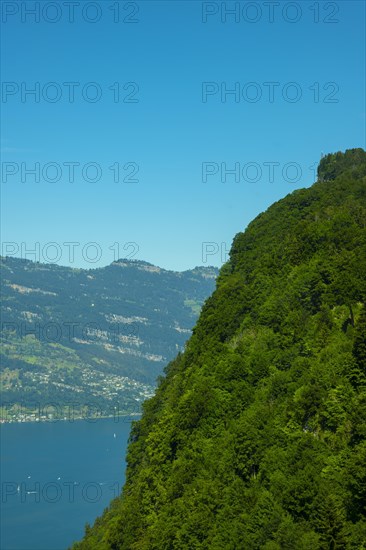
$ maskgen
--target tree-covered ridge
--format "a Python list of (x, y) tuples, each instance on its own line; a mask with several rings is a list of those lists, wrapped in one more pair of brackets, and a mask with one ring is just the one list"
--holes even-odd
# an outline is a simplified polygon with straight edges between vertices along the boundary
[(352, 149), (346, 150), (343, 154), (342, 152), (332, 153), (322, 157), (319, 164), (317, 173), (318, 177), (318, 181), (327, 181), (334, 180), (339, 175), (348, 171), (354, 177), (361, 177), (366, 174), (365, 163), (365, 158), (366, 154), (364, 150), (360, 148)]
[(221, 270), (216, 290), (206, 302), (185, 352), (169, 364), (154, 397), (145, 403), (142, 419), (133, 425), (128, 452), (127, 480), (122, 494), (74, 547), (78, 550), (151, 550), (192, 549), (267, 550), (366, 549), (366, 310), (366, 168), (365, 153), (359, 155), (359, 161), (356, 171), (347, 169), (329, 182), (318, 182), (310, 188), (297, 191), (271, 206), (234, 239), (229, 261)]

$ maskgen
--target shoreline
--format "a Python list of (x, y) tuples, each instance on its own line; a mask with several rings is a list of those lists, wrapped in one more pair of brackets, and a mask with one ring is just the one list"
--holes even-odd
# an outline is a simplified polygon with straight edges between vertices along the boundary
[(10, 420), (0, 419), (0, 425), (19, 424), (25, 424), (30, 423), (34, 424), (49, 423), (55, 423), (60, 421), (64, 422), (68, 422), (72, 423), (76, 421), (85, 421), (90, 423), (94, 423), (99, 420), (108, 419), (114, 419), (117, 424), (122, 419), (127, 419), (124, 423), (128, 423), (138, 419), (138, 418), (142, 416), (142, 413), (130, 413), (123, 415), (104, 415), (92, 417), (84, 416), (56, 418), (50, 418), (18, 419)]

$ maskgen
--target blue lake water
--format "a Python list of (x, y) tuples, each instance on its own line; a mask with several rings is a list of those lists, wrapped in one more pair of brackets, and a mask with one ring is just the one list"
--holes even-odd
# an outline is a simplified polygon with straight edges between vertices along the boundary
[(131, 423), (113, 417), (92, 422), (86, 420), (33, 423), (4, 424), (0, 426), (1, 452), (1, 550), (65, 550), (74, 541), (82, 537), (86, 522), (92, 524), (95, 518), (100, 515), (112, 499), (120, 493), (125, 476), (125, 460), (127, 444)]

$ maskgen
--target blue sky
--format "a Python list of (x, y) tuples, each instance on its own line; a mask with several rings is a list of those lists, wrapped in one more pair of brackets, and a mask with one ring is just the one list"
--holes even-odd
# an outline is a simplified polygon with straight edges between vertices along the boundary
[[(221, 265), (233, 239), (258, 213), (296, 188), (308, 186), (314, 182), (314, 169), (322, 153), (365, 146), (365, 9), (362, 1), (332, 2), (272, 2), (273, 14), (267, 2), (237, 2), (237, 14), (224, 13), (234, 7), (236, 2), (165, 1), (107, 2), (77, 2), (74, 7), (74, 23), (65, 2), (3, 2), (2, 75), (2, 253), (79, 267), (100, 267), (110, 263), (117, 256), (145, 260), (168, 269), (183, 270), (199, 265)], [(39, 6), (39, 21), (23, 10), (25, 5), (29, 9)], [(26, 170), (37, 167), (39, 182)], [(36, 95), (24, 93), (31, 88), (37, 89)], [(74, 89), (74, 102), (70, 102), (70, 88)]]

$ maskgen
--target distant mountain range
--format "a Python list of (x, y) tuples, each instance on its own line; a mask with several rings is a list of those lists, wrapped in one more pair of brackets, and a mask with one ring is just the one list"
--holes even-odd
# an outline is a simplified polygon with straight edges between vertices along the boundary
[(103, 415), (138, 412), (141, 401), (153, 393), (157, 376), (162, 373), (163, 367), (183, 349), (205, 300), (214, 291), (217, 268), (201, 267), (183, 272), (168, 271), (142, 261), (119, 260), (104, 268), (86, 270), (32, 262), (22, 259), (1, 257), (0, 262), (2, 274), (1, 340), (2, 344), (1, 365), (2, 417), (8, 420), (29, 420), (73, 414)]

